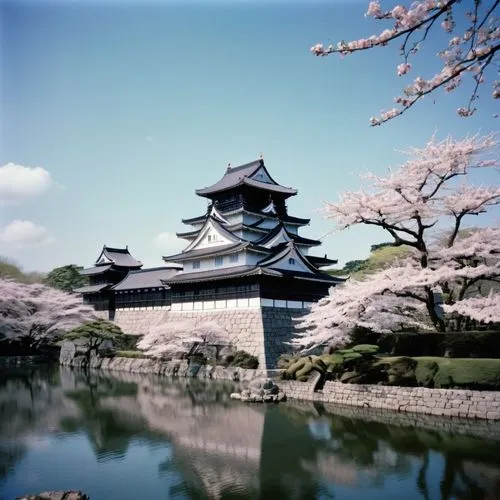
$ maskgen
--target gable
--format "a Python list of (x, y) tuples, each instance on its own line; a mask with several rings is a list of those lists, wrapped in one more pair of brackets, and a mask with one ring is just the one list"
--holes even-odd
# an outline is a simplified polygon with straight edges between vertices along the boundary
[(271, 248), (279, 244), (284, 243), (291, 241), (291, 239), (283, 228), (282, 227), (278, 234), (273, 237), (273, 238), (263, 245), (263, 246), (267, 248)]
[(310, 274), (312, 275), (316, 274), (315, 272), (307, 262), (300, 252), (295, 246), (293, 242), (290, 242), (285, 249), (273, 256), (264, 259), (258, 264), (271, 269), (292, 271)]
[(217, 210), (215, 206), (212, 206), (211, 213), (210, 211), (210, 216), (214, 218), (220, 222), (224, 224), (229, 224), (228, 220), (223, 217), (221, 213)]
[(276, 214), (276, 211), (275, 206), (273, 201), (271, 201), (266, 207), (261, 210), (262, 213), (271, 214)]
[(257, 181), (271, 184), (275, 184), (275, 183), (271, 178), (264, 167), (260, 167), (257, 171), (252, 174), (249, 178)]
[(103, 250), (98, 258), (95, 263), (97, 265), (106, 264), (110, 264), (114, 263), (114, 261), (107, 257), (107, 256), (104, 249)]
[(303, 261), (302, 255), (301, 257), (298, 251), (294, 248), (280, 259), (273, 263), (268, 266), (273, 269), (287, 270), (307, 273), (314, 274), (310, 269)]
[(228, 231), (223, 229), (220, 224), (210, 217), (204, 226), (200, 231), (197, 237), (185, 248), (183, 252), (199, 249), (224, 245), (239, 242), (239, 238), (233, 235)]

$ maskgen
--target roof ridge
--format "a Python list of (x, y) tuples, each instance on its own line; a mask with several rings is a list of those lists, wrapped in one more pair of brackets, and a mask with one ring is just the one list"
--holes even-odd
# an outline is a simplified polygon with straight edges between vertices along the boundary
[(142, 269), (134, 269), (129, 271), (130, 274), (135, 274), (153, 271), (164, 270), (169, 270), (175, 268), (172, 266), (157, 266), (157, 267)]
[(104, 244), (103, 250), (106, 250), (118, 253), (130, 253), (127, 245), (126, 248), (121, 248), (109, 247), (105, 245)]
[(259, 166), (259, 167), (264, 165), (263, 159), (259, 159), (234, 167), (228, 166), (226, 172), (227, 173), (231, 173), (239, 171), (250, 167), (251, 166), (255, 165), (256, 167)]

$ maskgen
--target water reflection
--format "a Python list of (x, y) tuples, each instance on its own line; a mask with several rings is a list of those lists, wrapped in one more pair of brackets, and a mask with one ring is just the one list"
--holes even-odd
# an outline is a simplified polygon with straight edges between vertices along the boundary
[(362, 420), (353, 408), (342, 416), (325, 407), (311, 404), (246, 405), (230, 400), (229, 395), (235, 388), (233, 383), (214, 384), (195, 380), (167, 381), (141, 375), (96, 373), (90, 375), (59, 368), (55, 370), (21, 370), (0, 374), (0, 498), (12, 498), (28, 491), (61, 488), (84, 488), (94, 500), (105, 498), (271, 498), (275, 499), (380, 498), (500, 499), (500, 424), (486, 428), (487, 439), (459, 433), (457, 428), (448, 433), (432, 430), (432, 420), (426, 423), (427, 429), (411, 426), (402, 416), (399, 425), (389, 425), (367, 413)]

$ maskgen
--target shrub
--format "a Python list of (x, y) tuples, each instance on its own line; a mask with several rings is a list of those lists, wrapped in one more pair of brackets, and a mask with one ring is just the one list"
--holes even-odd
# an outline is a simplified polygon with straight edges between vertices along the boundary
[(360, 344), (353, 347), (352, 346), (352, 351), (365, 355), (371, 356), (375, 355), (379, 352), (379, 348), (380, 349), (378, 345), (368, 344)]
[(416, 381), (417, 385), (425, 387), (434, 387), (434, 377), (436, 373), (439, 369), (439, 365), (436, 361), (428, 359), (419, 359), (415, 371)]
[(290, 353), (283, 353), (279, 358), (277, 364), (277, 368), (286, 370), (288, 368), (295, 362), (300, 358), (300, 356), (296, 354)]
[(439, 368), (434, 377), (434, 387), (441, 388), (456, 387), (461, 388), (491, 390), (500, 390), (500, 360), (496, 359), (476, 358), (478, 359), (462, 359), (456, 358), (452, 359), (446, 358), (437, 359), (433, 360), (438, 364)]
[(492, 330), (484, 331), (453, 332), (443, 333), (432, 332), (424, 333), (394, 333), (380, 334), (359, 329), (353, 336), (354, 344), (375, 344), (379, 346), (381, 352), (397, 356), (447, 356), (455, 358), (500, 358), (500, 332)]
[(389, 385), (406, 386), (416, 386), (416, 379), (415, 370), (418, 363), (415, 359), (407, 357), (400, 357), (391, 362), (387, 371), (387, 380)]
[(365, 363), (371, 363), (379, 349), (378, 345), (371, 345), (366, 344), (354, 346), (352, 349), (345, 349), (337, 350), (333, 353), (327, 353), (320, 356), (308, 356), (300, 358), (288, 354), (284, 355), (280, 358), (281, 366), (286, 367), (285, 371), (282, 375), (282, 379), (300, 379), (305, 380), (310, 374), (314, 370), (318, 371), (324, 375), (328, 375), (331, 379), (332, 375), (338, 374), (347, 369), (351, 370), (355, 367), (361, 366)]
[(137, 335), (125, 334), (116, 337), (113, 342), (116, 348), (121, 350), (128, 351), (136, 351), (137, 343), (141, 340), (142, 336)]
[[(194, 353), (188, 357), (189, 364), (193, 363), (194, 364), (203, 365), (207, 364), (207, 359), (202, 352), (196, 352)], [(215, 358), (213, 361), (216, 362)]]
[[(258, 358), (244, 351), (236, 351), (233, 356), (234, 356), (231, 362), (228, 363), (228, 366), (232, 367), (236, 367), (248, 369), (257, 369), (259, 365)], [(227, 360), (230, 356), (227, 356), (229, 357), (225, 359)]]

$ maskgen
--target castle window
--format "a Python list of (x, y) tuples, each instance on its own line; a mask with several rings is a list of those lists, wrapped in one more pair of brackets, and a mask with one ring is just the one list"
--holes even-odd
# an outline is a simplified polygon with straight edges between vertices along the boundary
[(289, 258), (288, 261), (289, 265), (295, 265), (295, 259), (293, 258)]
[(217, 256), (219, 257), (215, 257), (215, 266), (217, 266), (218, 267), (223, 265), (223, 257), (221, 256)]
[(229, 257), (229, 262), (233, 263), (238, 262), (238, 254), (231, 254)]
[(211, 242), (212, 238), (212, 236), (210, 235), (208, 235), (208, 242)]
[(192, 264), (192, 268), (195, 269), (200, 269), (200, 261), (193, 261)]

